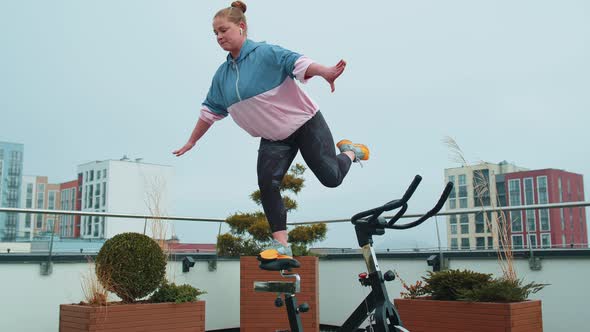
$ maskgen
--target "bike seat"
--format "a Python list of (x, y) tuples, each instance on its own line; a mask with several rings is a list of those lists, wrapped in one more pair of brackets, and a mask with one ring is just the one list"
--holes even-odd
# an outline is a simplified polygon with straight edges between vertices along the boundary
[(297, 260), (290, 258), (279, 258), (271, 260), (261, 259), (263, 258), (257, 257), (260, 262), (259, 267), (264, 270), (274, 271), (289, 270), (293, 268), (299, 268), (300, 264)]

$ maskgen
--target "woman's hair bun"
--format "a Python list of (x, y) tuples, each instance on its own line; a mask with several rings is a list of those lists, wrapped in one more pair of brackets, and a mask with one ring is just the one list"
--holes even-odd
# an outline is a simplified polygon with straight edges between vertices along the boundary
[(245, 13), (247, 9), (247, 7), (245, 3), (241, 1), (234, 1), (231, 3), (231, 7), (239, 8), (243, 13)]

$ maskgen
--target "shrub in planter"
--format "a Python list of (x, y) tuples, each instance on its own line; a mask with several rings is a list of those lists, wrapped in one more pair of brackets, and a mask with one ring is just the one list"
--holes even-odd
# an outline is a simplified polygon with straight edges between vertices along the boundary
[(444, 270), (446, 271), (428, 272), (428, 276), (422, 278), (424, 282), (422, 293), (425, 295), (431, 295), (431, 299), (435, 300), (456, 301), (485, 302), (518, 302), (527, 300), (530, 294), (538, 292), (546, 286), (546, 284), (539, 284), (532, 282), (525, 285), (523, 280), (511, 280), (503, 278), (494, 279), (491, 274), (480, 273), (468, 270)]
[(539, 291), (547, 285), (533, 282), (526, 284), (521, 280), (513, 280), (505, 278), (492, 278), (491, 274), (485, 274), (467, 270), (447, 270), (445, 271), (431, 272), (413, 285), (408, 285), (400, 278), (405, 291), (401, 293), (403, 299), (395, 299), (394, 303), (400, 313), (405, 327), (412, 331), (508, 331), (542, 331), (542, 306), (540, 300), (527, 300), (530, 295)]
[[(93, 281), (88, 284), (88, 303), (60, 305), (60, 331), (136, 331), (157, 332), (165, 330), (205, 332), (205, 301), (198, 301), (198, 296), (205, 293), (189, 285), (178, 286), (173, 283), (168, 283), (165, 278), (166, 256), (156, 241), (144, 235), (135, 233), (122, 233), (106, 241), (98, 254), (95, 262), (97, 283)], [(105, 289), (116, 294), (121, 298), (122, 303), (111, 303), (107, 301), (107, 294)], [(145, 301), (137, 301), (152, 293), (151, 299)]]
[(121, 233), (106, 241), (99, 252), (96, 259), (96, 268), (97, 278), (105, 288), (120, 297), (124, 303), (131, 303), (152, 293), (156, 288), (162, 284), (165, 278), (166, 256), (156, 241), (145, 235), (137, 233)]
[(545, 287), (545, 284), (537, 284), (532, 282), (525, 285), (523, 280), (512, 280), (501, 278), (499, 279), (494, 279), (478, 287), (471, 289), (465, 289), (460, 291), (459, 296), (460, 300), (476, 302), (517, 302), (526, 301), (530, 295), (539, 291)]
[(194, 302), (198, 301), (198, 296), (207, 293), (190, 285), (186, 284), (178, 286), (174, 283), (168, 283), (166, 280), (159, 288), (150, 298), (151, 302), (159, 303), (166, 302), (182, 303), (189, 302)]

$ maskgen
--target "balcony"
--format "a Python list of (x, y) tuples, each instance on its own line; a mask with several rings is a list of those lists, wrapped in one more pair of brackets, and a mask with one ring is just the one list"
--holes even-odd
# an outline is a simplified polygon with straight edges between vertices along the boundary
[[(42, 252), (26, 254), (13, 252), (0, 254), (4, 282), (0, 286), (4, 298), (0, 302), (0, 311), (8, 314), (0, 322), (0, 331), (57, 331), (60, 304), (76, 303), (85, 299), (81, 287), (81, 276), (87, 274), (90, 267), (86, 256), (77, 253), (62, 253), (54, 255), (53, 273), (47, 277), (40, 274), (40, 263), (46, 261), (48, 255)], [(590, 251), (582, 250), (572, 256), (559, 251), (546, 251), (542, 254), (543, 266), (542, 271), (531, 271), (525, 254), (517, 254), (515, 267), (524, 279), (547, 282), (552, 284), (532, 298), (542, 300), (544, 331), (555, 332), (566, 331), (583, 331), (587, 328), (585, 316), (579, 314), (586, 302), (585, 294), (573, 285), (584, 285), (590, 270)], [(208, 265), (215, 256), (210, 254), (190, 254), (196, 264), (188, 273), (182, 273), (182, 259), (187, 255), (179, 254), (168, 263), (168, 275), (179, 283), (187, 283), (208, 292), (200, 298), (206, 302), (206, 330), (233, 331), (240, 326), (240, 265), (238, 259), (225, 258), (216, 260), (216, 270), (209, 270)], [(366, 295), (367, 289), (357, 283), (357, 274), (365, 269), (362, 257), (357, 251), (338, 254), (329, 254), (319, 260), (319, 314), (321, 326), (335, 326), (341, 324)], [(378, 251), (382, 269), (395, 269), (407, 282), (415, 282), (426, 271), (430, 269), (426, 262), (429, 252), (390, 252)], [(477, 266), (478, 270), (498, 273), (496, 258), (490, 256), (490, 252), (475, 252), (468, 255), (461, 255), (455, 252), (445, 252), (445, 256), (450, 258), (453, 269), (467, 269)], [(395, 280), (387, 284), (390, 297), (397, 298), (402, 289), (399, 281)], [(284, 314), (284, 307), (277, 313)], [(27, 283), (15, 282), (27, 279)], [(17, 304), (26, 302), (26, 307)], [(19, 299), (16, 305), (13, 299)]]
[[(21, 330), (56, 331), (59, 320), (59, 304), (75, 303), (84, 300), (80, 276), (89, 271), (88, 255), (94, 257), (99, 247), (88, 250), (89, 240), (78, 241), (79, 247), (71, 247), (66, 251), (55, 251), (58, 245), (53, 246), (54, 250), (51, 254), (47, 251), (51, 246), (49, 241), (61, 241), (50, 235), (43, 240), (38, 241), (28, 251), (5, 253), (6, 242), (0, 248), (0, 263), (3, 267), (3, 280), (29, 280), (26, 284), (18, 282), (0, 282), (0, 291), (6, 300), (0, 302), (0, 312), (12, 312), (9, 319), (0, 320), (0, 331)], [(582, 331), (587, 327), (585, 317), (579, 314), (579, 309), (587, 303), (585, 293), (576, 285), (584, 285), (586, 276), (590, 271), (590, 249), (530, 249), (512, 250), (514, 267), (519, 277), (529, 282), (533, 281), (551, 284), (546, 288), (530, 298), (543, 300), (543, 321), (544, 331), (562, 331), (565, 325), (569, 331)], [(240, 304), (236, 299), (240, 298), (240, 264), (237, 258), (220, 258), (211, 253), (188, 253), (176, 252), (170, 255), (167, 272), (170, 279), (180, 284), (186, 283), (208, 292), (200, 298), (206, 301), (206, 329), (218, 331), (236, 331), (240, 324)], [(367, 268), (358, 249), (332, 248), (316, 251), (322, 254), (319, 263), (319, 306), (321, 331), (331, 331), (327, 327), (340, 325), (367, 294), (367, 289), (357, 284), (358, 274)], [(502, 274), (498, 261), (497, 250), (452, 250), (429, 248), (415, 248), (409, 251), (378, 248), (376, 251), (382, 271), (393, 269), (407, 282), (415, 282), (431, 269), (429, 262), (433, 255), (443, 255), (447, 265), (454, 269), (470, 269), (498, 276)], [(64, 211), (47, 211), (47, 214), (85, 215), (144, 219), (155, 218), (150, 216), (113, 214), (94, 212)], [(395, 298), (403, 290), (399, 281), (391, 281), (387, 286), (390, 297)], [(182, 259), (189, 255), (197, 264), (187, 272), (183, 272)], [(18, 298), (21, 303), (27, 303), (27, 307), (19, 309), (10, 299)], [(41, 268), (49, 259), (52, 263), (49, 274)], [(194, 218), (166, 217), (174, 220), (197, 221), (202, 219)], [(481, 212), (481, 208), (473, 211), (460, 211), (444, 212), (460, 214)], [(547, 208), (526, 206), (521, 209)], [(559, 208), (568, 203), (561, 203), (552, 208)], [(32, 315), (36, 316), (35, 320), (26, 319)], [(518, 209), (518, 206), (499, 209)], [(216, 232), (210, 236), (215, 239)], [(586, 202), (577, 204), (590, 205)]]

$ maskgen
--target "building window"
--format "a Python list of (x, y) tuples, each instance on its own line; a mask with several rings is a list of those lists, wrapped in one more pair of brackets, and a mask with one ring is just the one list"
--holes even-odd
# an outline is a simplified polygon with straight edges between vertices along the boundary
[(87, 233), (86, 231), (87, 236), (90, 236), (92, 234), (91, 227), (92, 229), (92, 225), (91, 220), (92, 222), (91, 216), (87, 216), (86, 225)]
[(461, 234), (469, 234), (469, 222), (468, 215), (466, 214), (461, 214), (460, 217), (460, 224)]
[(104, 207), (106, 203), (106, 182), (103, 182), (102, 185), (102, 206)]
[(525, 205), (533, 205), (534, 203), (534, 197), (533, 182), (533, 178), (526, 178), (525, 177), (524, 182)]
[(457, 234), (457, 220), (456, 215), (451, 215), (450, 218), (450, 230), (451, 234)]
[(460, 198), (459, 201), (459, 207), (462, 208), (466, 208), (468, 207), (467, 202), (467, 198)]
[(485, 249), (485, 237), (476, 237), (476, 249), (482, 250)]
[(51, 232), (52, 232), (55, 226), (55, 219), (52, 218), (48, 218), (46, 222), (47, 227), (46, 231)]
[(93, 189), (94, 189), (93, 185), (89, 185), (88, 198), (88, 202), (87, 206), (88, 208), (92, 208), (93, 204), (92, 205), (93, 199)]
[(103, 178), (106, 178), (107, 176), (107, 170), (105, 169), (103, 169), (102, 173), (103, 171)]
[[(538, 200), (539, 204), (547, 204), (548, 202), (547, 180), (547, 176), (538, 176), (537, 179), (537, 184)], [(550, 231), (550, 224), (549, 217), (550, 219), (549, 210), (545, 209), (539, 210), (540, 226), (541, 231)]]
[(521, 235), (512, 235), (512, 245), (513, 249), (522, 249), (523, 247), (523, 236)]
[(521, 217), (519, 212), (511, 211), (511, 226), (512, 232), (522, 232), (522, 222)]
[[(509, 180), (509, 198), (510, 206), (521, 206), (520, 185), (520, 179), (515, 179), (513, 180)], [(522, 226), (521, 211), (510, 211), (510, 215), (512, 228), (512, 232), (522, 232)]]
[(100, 238), (104, 238), (105, 230), (105, 217), (101, 217), (100, 230), (99, 238), (100, 236)]
[(452, 238), (451, 241), (451, 250), (458, 250), (458, 239), (456, 238)]
[(49, 191), (48, 194), (48, 209), (53, 210), (55, 209), (55, 200), (56, 192), (54, 191)]
[(89, 175), (89, 181), (93, 181), (94, 179), (94, 170), (90, 170)]
[(527, 221), (526, 219), (527, 225), (527, 232), (536, 230), (536, 224), (534, 214), (535, 214), (534, 210), (526, 210), (526, 215)]
[[(533, 178), (524, 178), (524, 183), (525, 205), (534, 205), (534, 201)], [(535, 231), (536, 229), (535, 210), (526, 210), (525, 212), (527, 227), (527, 231)]]
[(529, 247), (532, 248), (537, 248), (537, 238), (536, 234), (529, 234), (528, 237), (529, 243)]
[(473, 173), (473, 179), (474, 201), (474, 206), (489, 206), (490, 204), (489, 171), (488, 169), (484, 169), (480, 170), (475, 170)]
[(487, 248), (489, 249), (493, 249), (493, 237), (487, 237)]
[(467, 208), (467, 187), (466, 176), (467, 175), (463, 174), (458, 176), (459, 188), (458, 192), (459, 194), (459, 207), (462, 208)]
[(44, 192), (38, 192), (37, 195), (37, 206), (35, 206), (39, 209), (44, 209)]
[(544, 234), (541, 234), (541, 244), (542, 248), (551, 248), (551, 234), (546, 233), (542, 233)]
[(470, 249), (470, 239), (468, 238), (461, 238), (461, 249), (466, 250)]
[(541, 231), (548, 231), (550, 230), (549, 215), (549, 211), (546, 209), (542, 209), (544, 210), (539, 210), (540, 218), (540, 223)]
[(99, 237), (100, 231), (99, 227), (100, 223), (99, 217), (97, 216), (92, 217), (94, 218), (92, 227), (93, 229), (93, 237)]
[(450, 175), (447, 180), (453, 184), (449, 197), (449, 208), (452, 209), (456, 208), (456, 189), (455, 191), (456, 185), (455, 177), (454, 175)]
[(475, 232), (478, 233), (483, 233), (487, 232), (487, 228), (488, 223), (491, 223), (491, 212), (486, 212), (485, 216), (483, 212), (477, 212), (475, 216)]

